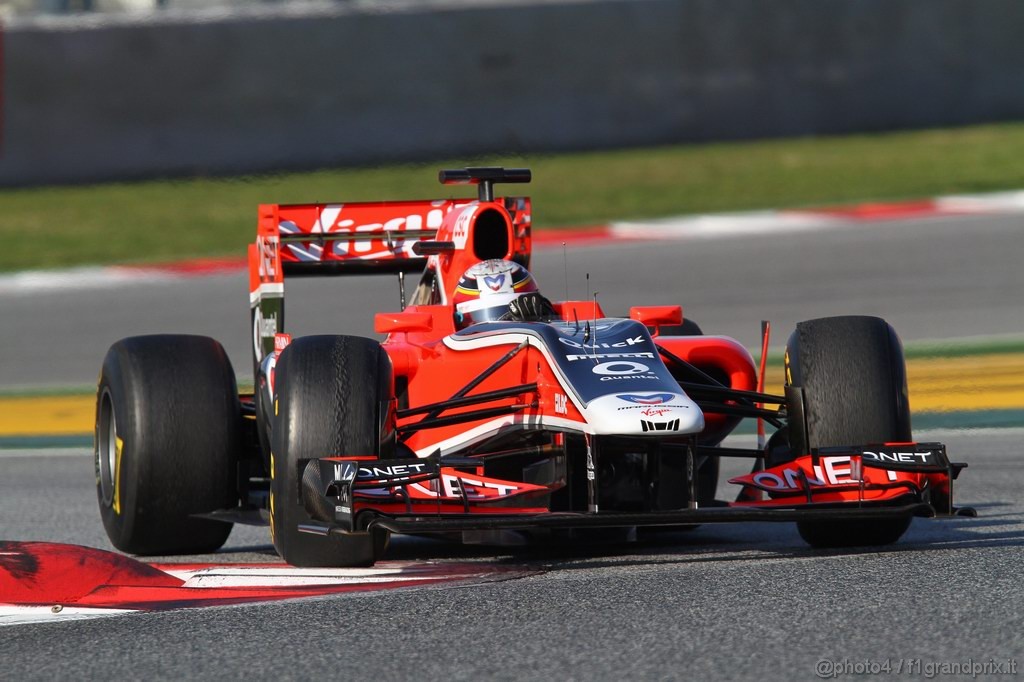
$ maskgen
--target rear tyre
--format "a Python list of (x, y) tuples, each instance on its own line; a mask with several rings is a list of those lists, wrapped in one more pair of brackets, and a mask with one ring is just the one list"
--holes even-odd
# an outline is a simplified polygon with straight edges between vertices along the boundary
[(275, 547), (284, 560), (293, 565), (304, 567), (371, 566), (384, 551), (388, 534), (382, 530), (325, 536), (300, 532), (297, 526), (314, 521), (304, 506), (300, 490), (303, 472), (310, 459), (339, 455), (390, 456), (395, 441), (386, 423), (388, 405), (393, 393), (391, 360), (375, 340), (345, 336), (310, 336), (296, 339), (282, 352), (276, 368), (274, 422), (271, 438), (271, 531)]
[[(803, 390), (803, 420), (791, 418), (789, 439), (795, 453), (805, 453), (814, 448), (892, 441), (905, 442), (912, 440), (904, 356), (901, 342), (892, 327), (879, 317), (846, 316), (819, 319), (799, 323), (787, 343), (786, 362), (787, 384)], [(801, 521), (796, 524), (801, 537), (813, 547), (847, 547), (890, 544), (898, 540), (909, 527), (911, 518), (886, 520)], [(790, 415), (799, 415), (801, 410), (790, 407)]]
[(104, 360), (98, 387), (94, 454), (98, 501), (104, 526), (113, 546), (122, 551), (144, 555), (212, 552), (223, 545), (232, 529), (230, 523), (194, 518), (190, 515), (234, 507), (237, 503), (237, 465), (240, 443), (240, 410), (234, 373), (223, 347), (215, 340), (200, 336), (157, 335), (126, 338), (112, 345)]

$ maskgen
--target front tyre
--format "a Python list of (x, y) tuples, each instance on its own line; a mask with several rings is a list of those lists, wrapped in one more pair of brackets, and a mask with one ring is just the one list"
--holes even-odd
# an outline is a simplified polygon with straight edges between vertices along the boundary
[(221, 344), (211, 338), (180, 335), (156, 335), (126, 338), (114, 344), (105, 356), (98, 386), (94, 453), (99, 507), (106, 533), (117, 550), (144, 555), (212, 552), (223, 545), (231, 530), (231, 523), (198, 519), (191, 516), (237, 505), (237, 462), (240, 444), (240, 409), (233, 370)]
[[(859, 445), (882, 442), (908, 442), (912, 440), (905, 366), (902, 345), (893, 328), (879, 317), (845, 316), (817, 319), (799, 323), (788, 341), (786, 352), (786, 377), (789, 385), (803, 390), (802, 423), (791, 422), (789, 439), (796, 454), (805, 454), (813, 448)], [(801, 537), (813, 547), (847, 547), (892, 544), (903, 535), (912, 520), (908, 518), (887, 520), (802, 521), (796, 524)], [(801, 412), (790, 408), (790, 416)]]
[(387, 422), (388, 406), (393, 396), (392, 369), (390, 360), (377, 341), (347, 336), (309, 336), (296, 339), (282, 352), (276, 368), (275, 385), (274, 426), (271, 437), (271, 531), (275, 547), (284, 560), (293, 565), (305, 567), (371, 566), (383, 552), (387, 538), (386, 531), (358, 532), (325, 536), (299, 531), (299, 525), (313, 521), (303, 504), (300, 488), (302, 475), (309, 460), (329, 456), (387, 456), (394, 447), (394, 434)]

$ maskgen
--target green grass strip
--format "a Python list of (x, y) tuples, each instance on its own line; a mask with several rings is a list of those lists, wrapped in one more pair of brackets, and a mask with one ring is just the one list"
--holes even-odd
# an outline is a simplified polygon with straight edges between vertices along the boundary
[(905, 345), (905, 355), (906, 359), (951, 358), (964, 357), (977, 355), (1014, 354), (1024, 352), (1024, 337), (1014, 337), (999, 338), (957, 339), (915, 342)]
[(962, 411), (939, 413), (915, 413), (912, 417), (912, 424), (914, 431), (942, 429), (1010, 428), (1024, 426), (1024, 410), (1018, 409), (1003, 409), (997, 410)]
[(695, 213), (917, 198), (954, 193), (991, 191), (1024, 187), (1024, 122), (959, 128), (880, 134), (673, 146), (588, 153), (440, 160), (427, 164), (290, 173), (223, 179), (208, 178), (0, 190), (0, 241), (0, 271), (125, 262), (152, 262), (197, 257), (242, 256), (255, 231), (256, 204), (269, 203), (388, 200), (473, 195), (469, 188), (440, 187), (436, 179), (437, 168), (473, 165), (529, 166), (535, 172), (532, 186), (504, 186), (502, 193), (528, 192), (534, 199), (535, 228), (602, 224), (612, 221)]
[[(926, 340), (904, 343), (904, 355), (907, 360), (938, 358), (954, 358), (998, 354), (1014, 354), (1024, 352), (1024, 336), (1007, 336), (1005, 337), (976, 337), (942, 340)], [(769, 351), (768, 358), (770, 364), (782, 365), (784, 358), (784, 350), (774, 348)], [(750, 348), (749, 351), (756, 361), (759, 357), (761, 348)]]

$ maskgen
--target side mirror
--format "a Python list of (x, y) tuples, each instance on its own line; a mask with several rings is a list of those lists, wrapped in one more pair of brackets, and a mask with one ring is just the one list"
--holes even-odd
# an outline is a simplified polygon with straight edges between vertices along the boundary
[(433, 327), (433, 315), (428, 312), (401, 312), (397, 313), (379, 313), (374, 316), (374, 332), (386, 334), (401, 332), (430, 331)]
[(673, 306), (635, 306), (630, 309), (630, 318), (637, 321), (649, 327), (653, 327), (657, 328), (664, 325), (681, 325), (683, 318), (682, 306), (675, 305)]

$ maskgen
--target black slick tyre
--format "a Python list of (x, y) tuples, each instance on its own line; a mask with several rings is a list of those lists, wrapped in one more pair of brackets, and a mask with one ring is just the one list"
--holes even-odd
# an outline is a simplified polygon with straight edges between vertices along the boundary
[[(802, 394), (802, 406), (790, 406), (790, 439), (794, 452), (809, 452), (811, 448), (859, 445), (882, 442), (906, 442), (912, 439), (904, 356), (901, 342), (892, 327), (881, 318), (864, 316), (843, 316), (799, 322), (786, 347), (786, 385), (799, 389)], [(898, 540), (912, 521), (908, 518), (865, 521), (855, 520), (797, 522), (797, 528), (802, 538), (813, 547), (846, 547), (890, 544)]]
[(159, 555), (212, 552), (223, 545), (232, 529), (230, 523), (195, 518), (191, 515), (237, 506), (237, 465), (240, 443), (240, 410), (234, 373), (223, 347), (211, 338), (181, 335), (156, 335), (126, 338), (112, 345), (104, 359), (98, 386), (94, 453), (99, 507), (107, 534), (116, 549), (139, 555)]
[(304, 506), (300, 489), (305, 466), (312, 459), (336, 455), (389, 456), (387, 451), (393, 450), (393, 434), (386, 433), (387, 409), (393, 394), (391, 362), (379, 343), (371, 339), (346, 336), (309, 336), (295, 339), (281, 354), (276, 368), (274, 418), (271, 440), (271, 530), (275, 547), (284, 560), (293, 565), (304, 567), (371, 566), (384, 550), (388, 534), (381, 530), (324, 535), (301, 532), (298, 525), (314, 521)]

